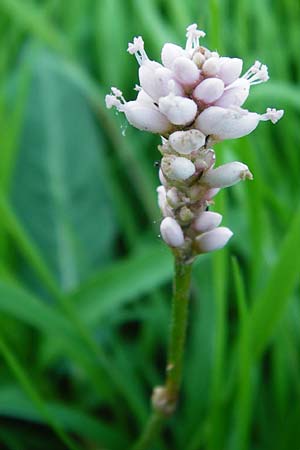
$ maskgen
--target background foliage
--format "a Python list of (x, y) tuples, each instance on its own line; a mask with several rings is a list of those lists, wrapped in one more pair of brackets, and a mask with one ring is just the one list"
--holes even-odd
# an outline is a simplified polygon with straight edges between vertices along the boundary
[(178, 412), (161, 440), (152, 447), (156, 450), (300, 450), (300, 343), (299, 278), (300, 256), (299, 153), (300, 71), (300, 4), (298, 0), (81, 0), (0, 0), (0, 311), (0, 448), (12, 450), (109, 449), (129, 448), (147, 418), (151, 388), (163, 380), (173, 259), (158, 238), (159, 215), (154, 191), (158, 183), (156, 167), (158, 138), (127, 127), (123, 118), (104, 108), (104, 96), (111, 85), (121, 87), (128, 99), (134, 96), (132, 89), (137, 80), (136, 62), (125, 50), (133, 35), (143, 35), (149, 56), (157, 59), (163, 42), (169, 41), (184, 45), (186, 25), (195, 22), (208, 33), (203, 43), (225, 55), (243, 57), (246, 69), (257, 58), (269, 66), (271, 81), (253, 89), (247, 107), (263, 112), (268, 105), (287, 110), (277, 127), (262, 123), (252, 136), (217, 146), (218, 163), (238, 159), (249, 165), (256, 179), (220, 193), (215, 208), (225, 214), (224, 221), (236, 233), (227, 249), (201, 258), (194, 269), (193, 289), (183, 394)]

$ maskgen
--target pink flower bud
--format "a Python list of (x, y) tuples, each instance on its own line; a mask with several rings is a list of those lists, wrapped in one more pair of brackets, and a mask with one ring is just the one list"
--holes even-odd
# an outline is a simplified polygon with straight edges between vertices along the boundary
[(205, 135), (198, 130), (194, 129), (184, 131), (177, 131), (171, 134), (169, 138), (169, 143), (175, 151), (181, 154), (189, 154), (205, 145), (205, 139), (206, 139)]
[(193, 96), (197, 99), (205, 103), (212, 103), (216, 101), (216, 100), (220, 98), (224, 91), (224, 83), (221, 79), (215, 78), (209, 78), (204, 80), (197, 86), (193, 92)]
[(193, 226), (194, 227), (196, 231), (201, 232), (201, 233), (209, 231), (219, 226), (222, 220), (222, 215), (218, 213), (209, 211), (203, 211), (195, 220)]
[(174, 187), (172, 187), (172, 188), (168, 190), (166, 195), (168, 204), (173, 208), (177, 208), (180, 204), (180, 198), (179, 198), (177, 189)]
[(220, 66), (220, 58), (216, 57), (209, 57), (205, 62), (202, 67), (202, 71), (205, 76), (210, 76), (208, 77), (214, 76), (218, 73)]
[(172, 126), (165, 116), (154, 106), (152, 107), (139, 101), (133, 101), (125, 103), (123, 110), (129, 123), (135, 127), (141, 130), (145, 130), (150, 132), (155, 133), (163, 134), (169, 132)]
[[(166, 96), (170, 93), (169, 82), (174, 76), (171, 70), (164, 67), (152, 61), (147, 61), (139, 68), (139, 78), (142, 89), (157, 102), (160, 97)], [(183, 95), (183, 88), (175, 80), (172, 85), (173, 91), (176, 95)]]
[(182, 157), (175, 157), (172, 161), (167, 175), (170, 179), (175, 180), (181, 181), (185, 180), (189, 178), (194, 174), (196, 170), (194, 165), (189, 159)]
[(233, 235), (232, 231), (228, 228), (224, 227), (220, 227), (204, 233), (196, 238), (196, 247), (199, 253), (205, 253), (220, 249), (224, 247), (232, 236)]
[(174, 61), (173, 66), (173, 71), (177, 80), (185, 86), (189, 86), (195, 84), (199, 79), (200, 75), (200, 71), (196, 65), (193, 61), (186, 57), (180, 56)]
[(208, 190), (207, 190), (203, 197), (203, 200), (209, 201), (219, 193), (220, 189), (221, 188), (212, 188)]
[(157, 188), (158, 200), (158, 205), (164, 217), (168, 217), (168, 216), (172, 217), (173, 215), (172, 211), (167, 202), (166, 191), (165, 187), (164, 186), (160, 186)]
[(240, 78), (230, 85), (225, 89), (223, 95), (213, 104), (216, 106), (220, 106), (226, 108), (232, 106), (242, 106), (246, 100), (249, 94), (250, 88), (250, 84), (248, 80), (244, 78)]
[(170, 43), (166, 43), (163, 47), (162, 49), (161, 58), (163, 65), (168, 68), (171, 69), (173, 68), (173, 64), (176, 58), (183, 56), (183, 57), (187, 57), (187, 53), (184, 49), (177, 45)]
[(217, 106), (211, 106), (203, 111), (198, 117), (195, 123), (196, 127), (206, 135), (212, 135), (217, 140), (237, 138), (247, 135), (253, 131), (257, 126), (260, 120), (263, 120), (263, 117), (256, 113), (248, 112), (247, 110), (243, 110), (239, 108), (224, 108)]
[(252, 175), (248, 168), (248, 166), (242, 163), (238, 162), (231, 162), (220, 166), (215, 169), (212, 169), (206, 172), (201, 178), (201, 184), (204, 184), (211, 188), (223, 188), (231, 186), (237, 183), (242, 180), (249, 179), (253, 179)]
[(163, 239), (170, 247), (174, 247), (174, 248), (182, 246), (184, 243), (184, 235), (182, 230), (180, 226), (176, 221), (176, 220), (170, 217), (167, 217), (163, 219), (161, 223), (160, 228), (161, 235)]
[(184, 97), (177, 96), (172, 93), (167, 96), (159, 98), (159, 109), (162, 113), (166, 115), (170, 122), (176, 125), (185, 125), (191, 123), (194, 119), (197, 113), (197, 107), (196, 103), (192, 100)]
[(160, 167), (159, 172), (159, 179), (162, 185), (165, 186), (168, 184), (166, 179)]
[(242, 59), (237, 58), (221, 57), (220, 60), (220, 68), (218, 74), (219, 77), (224, 81), (225, 85), (228, 85), (238, 79), (242, 71), (243, 63)]
[(215, 153), (213, 149), (206, 149), (202, 151), (201, 151), (198, 158), (194, 161), (197, 170), (200, 171), (207, 170), (211, 168), (215, 164), (216, 156), (215, 158)]

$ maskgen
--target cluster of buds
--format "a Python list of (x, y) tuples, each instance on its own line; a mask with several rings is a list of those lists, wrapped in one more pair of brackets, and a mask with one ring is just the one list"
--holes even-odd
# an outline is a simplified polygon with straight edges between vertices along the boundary
[(268, 71), (266, 66), (257, 61), (245, 74), (241, 76), (243, 63), (242, 59), (225, 57), (200, 45), (199, 40), (206, 35), (193, 24), (187, 28), (187, 40), (185, 49), (172, 43), (167, 43), (163, 46), (161, 56), (162, 64), (149, 59), (144, 49), (143, 39), (139, 37), (129, 44), (128, 52), (135, 55), (140, 66), (139, 71), (140, 85), (135, 88), (138, 92), (136, 100), (127, 102), (118, 88), (112, 88), (112, 93), (106, 96), (106, 104), (108, 108), (115, 107), (125, 115), (129, 123), (139, 129), (159, 134), (163, 140), (159, 148), (162, 158), (159, 176), (161, 184), (158, 188), (158, 201), (163, 217), (160, 228), (162, 237), (167, 244), (187, 260), (192, 260), (197, 254), (212, 251), (224, 246), (233, 234), (228, 228), (220, 227), (222, 215), (207, 210), (213, 202), (213, 198), (221, 188), (231, 186), (244, 179), (252, 179), (252, 175), (247, 166), (239, 162), (233, 162), (215, 168), (215, 151), (211, 148), (214, 143), (227, 139), (238, 138), (249, 134), (256, 128), (259, 122), (269, 120), (275, 123), (282, 117), (284, 111), (268, 108), (264, 114), (258, 114), (241, 108), (249, 95), (250, 87), (268, 80)]

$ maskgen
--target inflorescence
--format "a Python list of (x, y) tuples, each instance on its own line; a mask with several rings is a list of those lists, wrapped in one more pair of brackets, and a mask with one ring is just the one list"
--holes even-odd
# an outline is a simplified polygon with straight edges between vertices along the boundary
[(283, 116), (283, 110), (268, 108), (264, 114), (258, 114), (241, 108), (249, 94), (251, 86), (265, 82), (269, 79), (267, 66), (258, 61), (241, 77), (243, 62), (240, 58), (223, 57), (201, 45), (198, 40), (206, 35), (193, 24), (187, 28), (187, 40), (185, 49), (172, 43), (167, 43), (163, 46), (161, 56), (162, 64), (149, 59), (145, 51), (142, 37), (137, 37), (128, 47), (128, 52), (136, 57), (139, 64), (139, 77), (140, 85), (135, 87), (138, 92), (136, 100), (126, 102), (121, 91), (113, 86), (111, 94), (106, 96), (106, 106), (110, 108), (114, 107), (124, 113), (129, 123), (137, 128), (161, 135), (162, 143), (158, 148), (162, 155), (162, 159), (159, 174), (161, 185), (157, 188), (159, 204), (163, 217), (160, 227), (162, 239), (175, 251), (181, 254), (185, 261), (191, 262), (197, 254), (213, 251), (224, 246), (233, 234), (228, 228), (219, 226), (223, 217), (219, 213), (206, 211), (220, 189), (231, 186), (247, 178), (252, 180), (252, 175), (247, 166), (240, 162), (231, 162), (215, 168), (215, 153), (212, 147), (214, 143), (227, 139), (238, 138), (249, 134), (255, 129), (260, 121), (270, 120), (274, 124)]

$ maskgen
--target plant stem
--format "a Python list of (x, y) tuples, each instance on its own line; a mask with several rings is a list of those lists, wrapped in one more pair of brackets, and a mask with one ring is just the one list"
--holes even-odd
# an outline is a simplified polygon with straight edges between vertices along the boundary
[(183, 368), (183, 360), (187, 326), (189, 297), (192, 267), (192, 264), (186, 264), (179, 256), (175, 255), (175, 266), (173, 288), (172, 309), (171, 316), (170, 337), (166, 373), (166, 378), (165, 385), (156, 387), (153, 392), (152, 401), (153, 411), (140, 437), (134, 446), (132, 450), (146, 450), (153, 443), (159, 432), (163, 424), (175, 411), (181, 384)]

